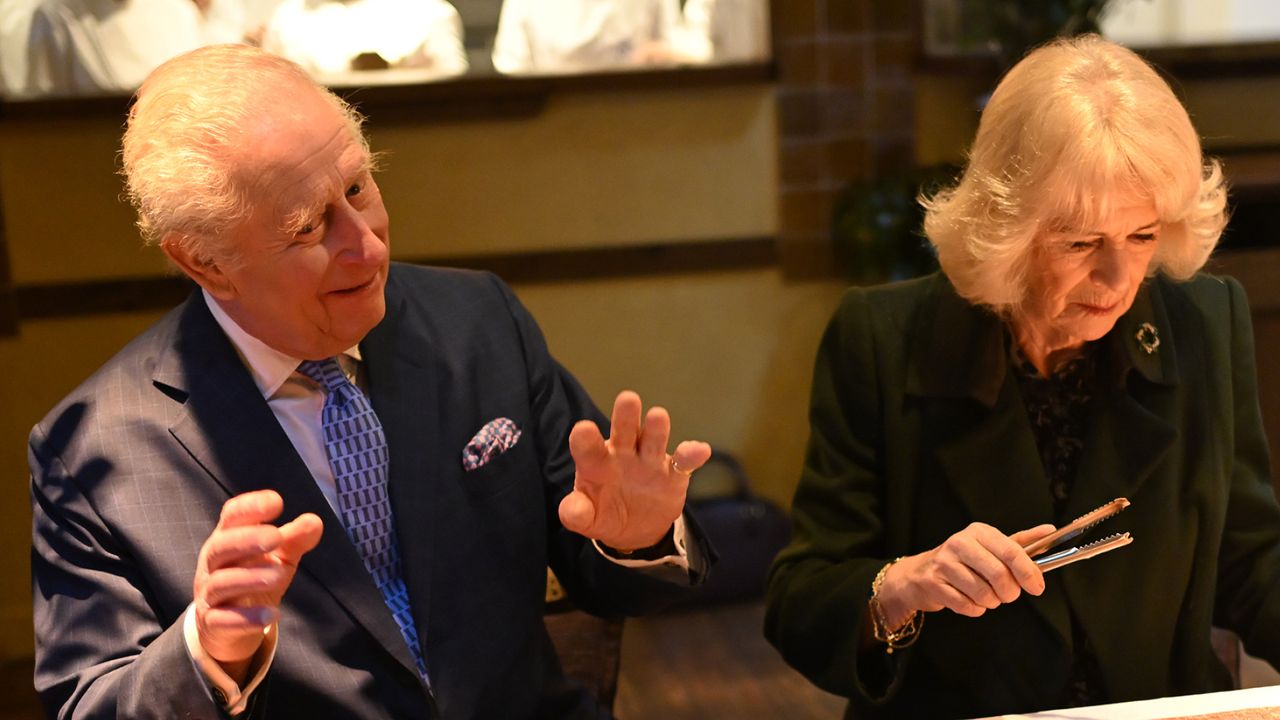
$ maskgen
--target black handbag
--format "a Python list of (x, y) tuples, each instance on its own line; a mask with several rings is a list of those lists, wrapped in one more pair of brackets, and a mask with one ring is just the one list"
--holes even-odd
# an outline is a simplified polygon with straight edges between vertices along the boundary
[(778, 506), (754, 494), (742, 465), (734, 456), (717, 450), (691, 480), (688, 507), (719, 556), (705, 583), (689, 600), (688, 605), (716, 604), (756, 600), (764, 595), (767, 572), (776, 554), (789, 542), (791, 531), (790, 519)]

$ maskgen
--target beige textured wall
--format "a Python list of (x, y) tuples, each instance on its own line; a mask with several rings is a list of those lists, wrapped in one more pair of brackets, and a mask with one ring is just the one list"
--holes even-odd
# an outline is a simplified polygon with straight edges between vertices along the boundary
[[(389, 153), (381, 180), (392, 217), (394, 254), (405, 257), (773, 235), (776, 231), (776, 147), (772, 91), (765, 86), (709, 90), (600, 93), (554, 99), (545, 114), (530, 120), (447, 125), (372, 124), (373, 146)], [(837, 282), (788, 283), (772, 269), (522, 285), (515, 289), (542, 324), (552, 350), (606, 408), (619, 389), (632, 388), (672, 411), (678, 436), (701, 438), (741, 456), (764, 494), (785, 503), (793, 490), (807, 429), (806, 407), (810, 367), (821, 330), (842, 289)], [(114, 117), (71, 121), (0, 124), (0, 179), (14, 278), (19, 283), (154, 275), (163, 267), (156, 251), (141, 247), (112, 172), (119, 128)], [(161, 313), (153, 312), (22, 323), (19, 337), (0, 339), (0, 466), (7, 469), (0, 497), (0, 659), (31, 653), (28, 580), (29, 512), (25, 450), (27, 431), (56, 401)]]

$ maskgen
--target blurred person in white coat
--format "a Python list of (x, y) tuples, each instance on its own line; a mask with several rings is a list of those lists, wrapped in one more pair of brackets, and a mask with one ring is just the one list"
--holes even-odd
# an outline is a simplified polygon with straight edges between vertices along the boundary
[(571, 73), (673, 63), (679, 60), (671, 48), (671, 37), (681, 21), (678, 0), (505, 0), (501, 13), (492, 57), (495, 70), (505, 74)]
[(261, 44), (265, 50), (285, 57), (301, 65), (317, 78), (333, 77), (356, 69), (356, 59), (363, 55), (377, 55), (390, 67), (423, 69), (432, 78), (456, 76), (467, 72), (468, 63), (463, 44), (463, 24), (456, 8), (444, 0), (285, 0), (276, 10), (267, 27)]
[(720, 63), (743, 62), (762, 59), (767, 56), (769, 27), (767, 0), (685, 0), (681, 24), (672, 41), (673, 50), (681, 60), (694, 63)]
[[(205, 45), (242, 41), (245, 33), (243, 0), (44, 0), (35, 4), (27, 35), (25, 77), (9, 94), (19, 97), (92, 95), (132, 92), (155, 67), (173, 57)], [(2, 57), (8, 61), (8, 49)]]

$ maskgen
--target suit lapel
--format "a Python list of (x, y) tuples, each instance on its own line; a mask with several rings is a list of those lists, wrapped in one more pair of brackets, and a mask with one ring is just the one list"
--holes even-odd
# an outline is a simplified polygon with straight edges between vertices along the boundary
[(287, 520), (307, 511), (322, 517), (325, 527), (321, 543), (301, 560), (300, 569), (312, 577), (407, 668), (416, 674), (413, 660), (375, 584), (317, 484), (273, 414), (232, 345), (209, 312), (199, 293), (187, 301), (174, 347), (158, 363), (154, 382), (169, 397), (185, 398), (184, 411), (169, 429), (172, 435), (230, 497), (253, 490), (274, 488), (284, 499), (282, 519)]
[(427, 633), (432, 582), (432, 564), (441, 539), (438, 535), (439, 522), (431, 488), (438, 479), (433, 477), (432, 468), (442, 468), (447, 460), (438, 440), (442, 426), (438, 360), (423, 335), (409, 331), (406, 318), (407, 303), (392, 275), (388, 285), (387, 317), (361, 343), (372, 403), (383, 425), (388, 443), (390, 462), (389, 492), (392, 504), (403, 575), (408, 590), (421, 646), (424, 650), (433, 685), (437, 684), (439, 666), (434, 660)]

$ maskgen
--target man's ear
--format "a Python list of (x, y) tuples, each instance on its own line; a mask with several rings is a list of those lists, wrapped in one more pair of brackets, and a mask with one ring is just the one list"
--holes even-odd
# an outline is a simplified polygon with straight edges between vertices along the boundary
[(232, 300), (236, 294), (234, 285), (227, 276), (219, 262), (199, 251), (198, 244), (189, 237), (177, 232), (171, 232), (161, 239), (159, 245), (168, 258), (190, 278), (215, 298), (223, 300)]

